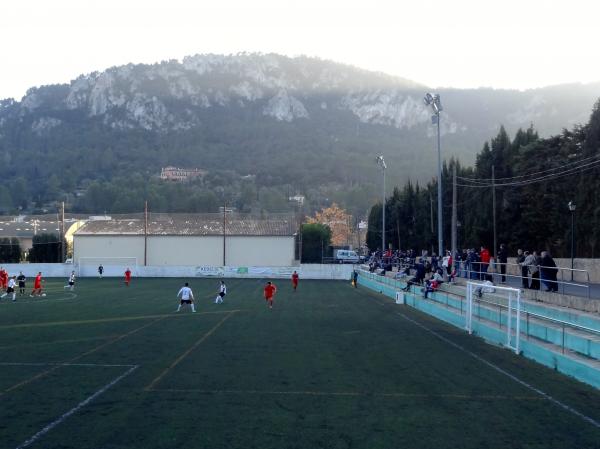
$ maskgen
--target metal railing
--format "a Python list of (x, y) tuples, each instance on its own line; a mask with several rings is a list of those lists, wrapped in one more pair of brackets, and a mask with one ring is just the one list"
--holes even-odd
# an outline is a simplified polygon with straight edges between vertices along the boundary
[[(578, 288), (584, 290), (584, 294), (574, 294), (574, 296), (584, 296), (591, 300), (590, 276), (588, 270), (565, 268), (567, 267), (554, 267), (538, 266), (537, 276), (533, 276), (534, 273), (528, 273), (527, 279), (528, 285), (536, 279), (539, 285), (531, 290), (542, 290), (543, 284), (547, 283), (556, 284), (556, 292), (560, 289), (562, 294), (573, 294), (573, 292), (566, 293), (566, 288), (570, 287), (577, 292)], [(481, 262), (469, 263), (460, 261), (458, 266), (457, 273), (458, 277), (476, 280), (485, 280), (486, 276), (491, 276), (492, 280), (497, 280), (503, 276), (509, 279), (519, 280), (519, 288), (522, 288), (522, 282), (524, 278), (521, 273), (522, 265), (513, 263), (490, 263), (487, 268), (487, 271), (481, 271)], [(541, 268), (552, 270), (556, 269), (559, 275), (556, 280), (541, 278)], [(567, 278), (579, 279), (584, 278), (584, 282), (577, 282), (565, 280), (565, 273), (568, 274)], [(500, 266), (506, 266), (505, 273), (501, 273)]]
[[(544, 341), (552, 342), (530, 334), (530, 321), (532, 318), (559, 326), (561, 330), (561, 342), (560, 346), (563, 354), (565, 354), (567, 329), (571, 329), (588, 334), (596, 338), (600, 338), (600, 330), (574, 323), (550, 317), (537, 313), (521, 309), (521, 320), (525, 319), (524, 326), (521, 326), (521, 334), (525, 334), (527, 340), (531, 337)], [(465, 308), (463, 304), (466, 299), (464, 296), (444, 290), (437, 290), (434, 294), (430, 295), (427, 299), (444, 305), (448, 308), (459, 310), (462, 316), (465, 312)], [(502, 330), (502, 310), (508, 311), (508, 305), (492, 301), (482, 298), (475, 298), (478, 307), (473, 309), (475, 316), (481, 321), (482, 317), (481, 312), (481, 303), (487, 304), (493, 308), (498, 307), (498, 326)], [(405, 287), (406, 283), (399, 280), (379, 275), (363, 270), (359, 270), (360, 275), (362, 275), (377, 282), (392, 286), (397, 289), (402, 285)], [(450, 296), (455, 297), (459, 302), (459, 307), (457, 307), (450, 302)], [(445, 301), (441, 298), (442, 294), (445, 296)], [(508, 312), (505, 316), (509, 317)], [(488, 321), (490, 319), (482, 318)], [(512, 310), (516, 310), (513, 306)]]

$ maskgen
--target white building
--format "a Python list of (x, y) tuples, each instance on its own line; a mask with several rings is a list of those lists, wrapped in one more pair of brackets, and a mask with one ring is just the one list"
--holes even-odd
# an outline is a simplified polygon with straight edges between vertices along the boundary
[(108, 264), (111, 258), (128, 258), (136, 261), (137, 265), (163, 266), (292, 266), (295, 261), (295, 242), (296, 224), (292, 217), (262, 220), (243, 218), (226, 218), (224, 231), (222, 215), (215, 214), (210, 216), (162, 216), (149, 222), (146, 231), (144, 219), (97, 221), (89, 221), (73, 235), (74, 262), (79, 263), (81, 259), (106, 258)]

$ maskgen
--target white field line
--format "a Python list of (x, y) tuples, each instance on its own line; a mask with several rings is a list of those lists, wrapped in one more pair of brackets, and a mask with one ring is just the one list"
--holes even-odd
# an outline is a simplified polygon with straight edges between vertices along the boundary
[[(18, 294), (15, 301), (13, 301), (7, 297), (1, 299), (0, 302), (3, 302), (15, 304), (35, 304), (45, 302), (64, 301), (68, 301), (72, 300), (77, 299), (77, 294), (70, 292), (62, 292), (59, 298), (43, 297), (46, 299), (38, 299), (41, 298), (37, 296), (32, 298), (28, 295), (19, 297)], [(65, 295), (72, 295), (68, 297), (61, 297)]]
[(397, 312), (398, 315), (420, 328), (431, 334), (451, 346), (469, 355), (485, 365), (509, 378), (515, 382), (536, 393), (557, 406), (589, 423), (595, 427), (600, 429), (600, 422), (584, 414), (556, 399), (547, 393), (512, 374), (464, 347), (452, 341), (435, 331), (401, 313)]
[(63, 366), (67, 367), (71, 366), (78, 367), (121, 367), (126, 368), (132, 367), (136, 367), (139, 365), (125, 364), (106, 364), (84, 363), (72, 363), (50, 362), (0, 362), (0, 366)]
[(90, 396), (81, 402), (76, 406), (62, 415), (52, 422), (47, 425), (38, 432), (24, 442), (19, 445), (16, 449), (22, 449), (27, 447), (34, 443), (46, 434), (66, 420), (68, 418), (79, 411), (105, 392), (130, 374), (139, 366), (135, 365), (129, 368), (126, 372), (117, 377), (107, 384), (105, 385)]

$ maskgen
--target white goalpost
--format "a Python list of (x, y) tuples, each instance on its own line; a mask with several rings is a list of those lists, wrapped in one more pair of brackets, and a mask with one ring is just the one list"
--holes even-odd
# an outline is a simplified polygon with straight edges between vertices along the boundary
[(501, 306), (498, 312), (500, 314), (499, 321), (502, 324), (502, 308), (506, 309), (506, 339), (504, 345), (519, 355), (520, 347), (520, 332), (521, 310), (521, 291), (515, 288), (494, 286), (494, 285), (469, 281), (467, 284), (466, 307), (465, 328), (470, 335), (473, 331), (473, 315), (474, 313), (473, 302), (486, 293), (494, 293), (501, 298), (506, 298), (507, 304), (490, 303)]
[(123, 276), (126, 269), (129, 268), (134, 275), (137, 274), (137, 257), (81, 257), (77, 260), (78, 270), (78, 276), (83, 277), (98, 276), (99, 274), (98, 269), (101, 264), (104, 267), (103, 276), (108, 276), (112, 277), (117, 276)]

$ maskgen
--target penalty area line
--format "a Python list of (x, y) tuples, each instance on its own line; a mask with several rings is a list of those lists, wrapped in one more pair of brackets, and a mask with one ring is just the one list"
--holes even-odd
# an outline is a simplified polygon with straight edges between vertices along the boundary
[(22, 449), (27, 447), (34, 443), (46, 434), (59, 425), (71, 416), (89, 404), (123, 379), (131, 374), (134, 370), (138, 368), (138, 365), (133, 365), (128, 370), (105, 385), (90, 396), (46, 426), (27, 440), (15, 448), (18, 449)]
[(186, 357), (209, 337), (229, 318), (236, 312), (232, 311), (222, 319), (190, 347), (183, 353), (168, 367), (153, 380), (143, 389), (146, 391), (150, 391), (175, 367)]
[(376, 392), (344, 391), (338, 392), (316, 391), (309, 391), (261, 390), (213, 390), (191, 389), (152, 389), (153, 392), (180, 393), (193, 393), (209, 395), (225, 394), (238, 395), (279, 395), (302, 396), (357, 397), (401, 398), (434, 399), (438, 398), (445, 399), (474, 400), (511, 400), (542, 401), (546, 399), (538, 396), (517, 396), (495, 395), (480, 395), (444, 393), (437, 394), (417, 393), (400, 392), (380, 393)]
[(524, 387), (534, 392), (546, 400), (568, 412), (587, 422), (595, 427), (600, 429), (600, 422), (582, 413), (570, 406), (556, 399), (551, 395), (532, 385), (482, 357), (424, 325), (402, 313), (396, 312), (399, 316), (451, 346), (469, 355), (490, 368), (505, 376)]
[(123, 367), (121, 368), (130, 367), (136, 367), (139, 365), (125, 364), (107, 364), (85, 363), (73, 363), (51, 362), (0, 362), (0, 366), (43, 366), (76, 367), (99, 367), (103, 368), (108, 367)]
[(26, 323), (0, 326), (0, 329), (14, 329), (36, 327), (44, 327), (68, 325), (90, 324), (129, 321), (153, 319), (158, 318), (165, 318), (191, 316), (207, 315), (214, 314), (225, 314), (242, 311), (239, 309), (234, 309), (232, 310), (211, 311), (199, 312), (192, 314), (174, 314), (176, 313), (139, 316), (131, 316), (106, 318), (87, 320), (62, 321), (33, 323)]

